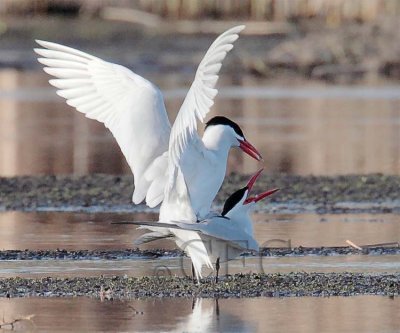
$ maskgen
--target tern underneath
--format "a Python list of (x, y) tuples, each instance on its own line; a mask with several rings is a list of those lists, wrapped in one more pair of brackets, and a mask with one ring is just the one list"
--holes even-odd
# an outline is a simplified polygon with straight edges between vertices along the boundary
[[(196, 223), (192, 223), (184, 221), (164, 223), (160, 222), (120, 222), (123, 224), (131, 224), (140, 225), (140, 228), (149, 229), (154, 232), (141, 236), (135, 242), (136, 246), (156, 239), (172, 237), (181, 249), (187, 252), (192, 261), (197, 279), (201, 276), (201, 266), (195, 265), (199, 260), (205, 262), (203, 248), (206, 248), (208, 259), (215, 263), (216, 273), (216, 279), (218, 282), (218, 275), (221, 261), (223, 262), (234, 259), (245, 251), (259, 251), (259, 246), (254, 237), (253, 226), (250, 213), (256, 203), (280, 190), (276, 189), (269, 190), (254, 196), (248, 196), (251, 190), (262, 170), (253, 175), (246, 186), (238, 190), (228, 197), (225, 203), (221, 214), (212, 216)], [(156, 233), (159, 229), (186, 231), (190, 231), (199, 236), (187, 242), (182, 241), (176, 233)], [(191, 252), (186, 251), (190, 248)]]

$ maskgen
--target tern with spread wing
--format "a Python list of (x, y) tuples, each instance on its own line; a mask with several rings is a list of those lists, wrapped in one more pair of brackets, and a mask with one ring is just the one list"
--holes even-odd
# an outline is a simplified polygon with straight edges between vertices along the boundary
[(231, 147), (238, 147), (257, 160), (261, 160), (261, 155), (246, 139), (240, 127), (232, 121), (222, 116), (217, 116), (208, 121), (202, 139), (197, 135), (197, 121), (204, 122), (217, 94), (215, 87), (222, 61), (233, 46), (244, 26), (237, 26), (226, 31), (213, 42), (199, 65), (193, 82), (179, 111), (175, 122), (171, 128), (161, 92), (155, 85), (125, 67), (105, 61), (99, 58), (69, 47), (51, 42), (36, 40), (41, 47), (34, 50), (39, 56), (38, 61), (44, 65), (44, 71), (56, 78), (49, 81), (57, 89), (57, 94), (66, 99), (67, 104), (91, 118), (101, 122), (110, 130), (117, 141), (133, 173), (135, 187), (132, 199), (136, 205), (145, 200), (148, 206), (154, 207), (164, 201), (160, 209), (160, 220), (187, 219), (197, 220), (207, 214), (225, 176), (228, 153)]
[[(256, 203), (278, 191), (279, 189), (270, 190), (251, 197), (249, 194), (254, 184), (262, 171), (260, 170), (250, 179), (246, 186), (233, 193), (225, 202), (221, 215), (216, 215), (195, 223), (189, 223), (185, 221), (180, 221), (164, 223), (160, 222), (120, 222), (124, 224), (129, 224), (140, 225), (140, 228), (150, 229), (154, 232), (164, 229), (171, 233), (164, 233), (164, 237), (147, 237), (146, 234), (138, 238), (134, 243), (138, 245), (157, 239), (162, 238), (172, 237), (182, 250), (187, 252), (191, 259), (197, 277), (201, 277), (201, 269), (202, 265), (196, 265), (196, 262), (207, 262), (204, 258), (203, 246), (206, 248), (208, 260), (215, 263), (217, 280), (220, 266), (220, 262), (224, 262), (235, 258), (245, 251), (259, 251), (259, 246), (257, 242), (254, 238), (253, 226), (250, 213)], [(179, 240), (179, 235), (173, 230), (182, 231), (190, 231), (199, 236), (197, 238), (193, 237), (190, 241), (184, 242)], [(186, 251), (190, 248), (191, 252)]]

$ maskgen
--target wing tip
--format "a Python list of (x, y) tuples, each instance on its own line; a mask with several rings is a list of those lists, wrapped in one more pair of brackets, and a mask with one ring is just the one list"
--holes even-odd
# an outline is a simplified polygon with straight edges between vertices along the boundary
[(38, 39), (35, 39), (35, 42), (39, 45), (45, 48), (47, 48), (47, 47), (51, 42), (46, 41)]
[(62, 89), (57, 85), (60, 80), (63, 80), (61, 79), (52, 79), (48, 80), (49, 84), (59, 89)]
[(235, 26), (227, 30), (225, 33), (230, 34), (238, 34), (246, 28), (246, 26), (244, 25), (237, 25), (239, 26)]
[(137, 191), (134, 191), (132, 197), (132, 202), (136, 205), (140, 204), (141, 203), (142, 203), (145, 198), (146, 197), (142, 194), (138, 194)]
[(41, 48), (33, 48), (33, 50), (36, 54), (41, 55), (41, 53), (43, 49)]
[(45, 72), (50, 75), (53, 75), (51, 68), (47, 67), (43, 67), (44, 72)]
[(163, 193), (156, 196), (147, 198), (146, 196), (146, 203), (150, 208), (154, 208), (159, 205), (163, 201), (164, 195), (164, 193)]
[[(64, 92), (62, 91), (64, 90), (57, 90), (56, 93), (57, 95), (65, 99), (67, 99)], [(50, 81), (52, 80), (49, 80), (50, 85), (51, 84)], [(68, 100), (67, 103), (68, 105)]]
[(37, 58), (37, 61), (42, 64), (46, 66), (47, 66), (46, 60), (47, 58), (46, 58), (41, 57)]

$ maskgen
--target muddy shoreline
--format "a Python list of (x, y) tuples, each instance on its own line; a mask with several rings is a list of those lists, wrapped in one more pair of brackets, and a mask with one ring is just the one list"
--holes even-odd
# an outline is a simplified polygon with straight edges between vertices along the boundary
[[(149, 258), (151, 259), (165, 257), (177, 257), (184, 256), (184, 253), (178, 249), (165, 249), (159, 248), (144, 250), (137, 248), (131, 249), (99, 250), (67, 250), (63, 249), (47, 250), (4, 250), (0, 251), (0, 260), (113, 260), (136, 259), (140, 258), (144, 259)], [(323, 256), (356, 255), (400, 255), (400, 244), (384, 247), (382, 246), (366, 247), (360, 250), (350, 247), (305, 247), (283, 248), (260, 248), (260, 255), (264, 257)], [(245, 256), (252, 256), (252, 253), (246, 253)]]
[(287, 274), (239, 274), (222, 277), (218, 283), (211, 277), (202, 280), (200, 284), (194, 283), (190, 277), (143, 277), (137, 278), (124, 276), (76, 278), (53, 278), (49, 277), (36, 279), (14, 278), (6, 278), (0, 279), (0, 297), (30, 297), (34, 296), (49, 297), (87, 296), (102, 298), (136, 298), (159, 297), (213, 297), (224, 298), (257, 297), (330, 296), (381, 295), (393, 297), (400, 295), (400, 274), (371, 274), (349, 273), (291, 273)]
[[(277, 187), (282, 189), (267, 201), (259, 203), (256, 210), (267, 212), (288, 212), (299, 213), (303, 212), (332, 213), (400, 213), (400, 176), (391, 176), (378, 174), (338, 176), (334, 177), (320, 176), (300, 176), (280, 174), (274, 175), (262, 175), (254, 188), (254, 193)], [(149, 211), (148, 207), (144, 205), (134, 205), (130, 202), (133, 189), (133, 176), (125, 175), (117, 176), (113, 175), (95, 174), (82, 176), (28, 176), (0, 178), (0, 210), (5, 211), (84, 211), (88, 212)], [(247, 175), (233, 174), (227, 177), (216, 199), (214, 207), (218, 210), (229, 195), (245, 183), (249, 179)]]

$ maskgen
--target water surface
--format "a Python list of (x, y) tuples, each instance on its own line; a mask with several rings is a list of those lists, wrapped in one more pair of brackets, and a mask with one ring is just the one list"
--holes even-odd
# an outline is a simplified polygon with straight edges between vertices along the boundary
[[(55, 249), (59, 248), (71, 250), (90, 249), (119, 249), (132, 248), (134, 239), (143, 234), (143, 230), (137, 230), (136, 226), (111, 224), (112, 222), (129, 221), (157, 221), (157, 213), (88, 213), (34, 212), (30, 213), (18, 212), (1, 212), (0, 217), (0, 249)], [(272, 247), (292, 247), (347, 246), (345, 241), (349, 239), (357, 244), (362, 245), (391, 242), (398, 242), (400, 233), (400, 215), (394, 214), (330, 214), (326, 215), (310, 214), (277, 214), (255, 213), (253, 217), (256, 238), (261, 246)], [(143, 248), (173, 248), (173, 243), (169, 241), (151, 243)]]
[[(220, 92), (211, 115), (223, 114), (238, 122), (248, 138), (264, 154), (266, 172), (325, 175), (380, 172), (386, 174), (400, 174), (400, 93), (398, 87), (334, 87), (321, 84), (298, 82), (275, 82), (224, 74), (219, 82)], [(400, 299), (374, 296), (359, 297), (226, 299), (221, 300), (155, 299), (124, 301), (104, 301), (86, 298), (48, 298), (0, 299), (1, 318), (9, 320), (34, 313), (33, 326), (30, 322), (17, 324), (16, 330), (34, 330), (42, 332), (111, 332), (120, 331), (161, 332), (398, 332), (400, 328)], [(101, 124), (86, 118), (66, 105), (47, 84), (48, 75), (35, 71), (0, 70), (0, 176), (54, 174), (131, 173), (113, 137)], [(111, 221), (132, 220), (156, 220), (156, 214), (0, 213), (0, 249), (121, 249), (133, 247), (132, 241), (142, 233), (131, 226), (111, 225)], [(400, 227), (399, 215), (374, 215), (256, 214), (254, 218), (256, 239), (264, 246), (343, 246), (347, 238), (360, 245), (399, 241)], [(137, 276), (162, 273), (181, 274), (191, 271), (188, 258), (138, 258), (130, 260), (56, 260), (0, 261), (0, 276), (40, 277), (45, 276), (82, 276), (126, 274)], [(261, 268), (266, 272), (315, 271), (400, 272), (400, 256), (360, 256), (317, 257), (251, 258), (239, 259), (222, 266), (222, 273), (259, 272)], [(165, 94), (169, 116), (173, 120), (194, 74), (152, 73), (149, 78), (161, 87)], [(229, 156), (228, 170), (246, 173), (254, 172), (260, 166), (237, 150)], [(174, 248), (174, 243), (163, 241), (147, 247)]]
[[(143, 230), (137, 230), (135, 226), (110, 224), (114, 222), (131, 220), (142, 221), (156, 220), (157, 216), (153, 213), (120, 214), (114, 213), (36, 213), (6, 212), (0, 214), (0, 248), (4, 250), (22, 249), (39, 250), (56, 249), (81, 250), (110, 250), (134, 248), (133, 240), (142, 234)], [(293, 247), (348, 246), (345, 242), (348, 238), (357, 244), (362, 245), (399, 241), (400, 230), (399, 215), (393, 214), (347, 214), (327, 215), (305, 214), (270, 214), (256, 213), (253, 217), (256, 238), (262, 247)], [(0, 262), (0, 276), (5, 277), (17, 276), (32, 277), (55, 276), (127, 275), (132, 276), (159, 275), (190, 275), (190, 260), (186, 258), (148, 258), (138, 257), (133, 259), (103, 260), (93, 258), (89, 260), (13, 260)], [(400, 255), (384, 255), (376, 256), (354, 255), (348, 256), (262, 257), (244, 257), (221, 265), (221, 274), (248, 273), (273, 273), (277, 272), (286, 273), (296, 271), (319, 272), (371, 272), (376, 273), (400, 271)], [(171, 249), (177, 247), (171, 240), (163, 240), (141, 246), (142, 249), (164, 248)], [(204, 270), (205, 275), (211, 274), (211, 271)]]
[[(400, 89), (396, 86), (359, 87), (345, 86), (340, 87), (306, 82), (272, 82), (247, 76), (233, 77), (224, 73), (219, 83), (221, 93), (218, 97), (210, 115), (225, 115), (238, 122), (249, 140), (259, 149), (265, 159), (266, 172), (284, 172), (298, 174), (330, 175), (356, 173), (371, 173), (400, 174)], [(0, 176), (50, 174), (131, 173), (113, 137), (103, 125), (88, 119), (71, 108), (49, 87), (47, 74), (35, 71), (20, 72), (13, 70), (0, 70)], [(162, 88), (166, 98), (166, 104), (170, 119), (174, 120), (193, 76), (170, 73), (152, 74), (148, 77)], [(235, 149), (229, 157), (228, 171), (251, 173), (259, 167), (255, 161)]]
[[(102, 259), (80, 260), (20, 260), (0, 261), (0, 277), (19, 277), (28, 278), (57, 277), (81, 277), (126, 275), (138, 277), (149, 276), (191, 276), (191, 260), (185, 257), (169, 258), (145, 258), (139, 257), (131, 259), (108, 260)], [(314, 256), (292, 257), (243, 257), (227, 262), (222, 263), (220, 271), (221, 277), (227, 274), (248, 273), (279, 273), (283, 274), (292, 272), (325, 273), (341, 273), (345, 272), (362, 273), (398, 273), (400, 269), (400, 255), (388, 255), (370, 256), (355, 255), (351, 256)], [(214, 277), (216, 272), (203, 266), (202, 273), (204, 277)]]
[(0, 307), (6, 319), (34, 314), (33, 323), (18, 323), (18, 329), (34, 329), (41, 332), (133, 332), (276, 332), (377, 332), (397, 332), (400, 328), (400, 297), (391, 298), (375, 296), (358, 296), (354, 297), (308, 298), (281, 298), (225, 299), (154, 299), (123, 301), (103, 301), (85, 298), (63, 298), (51, 299), (35, 298), (13, 299), (0, 299)]

